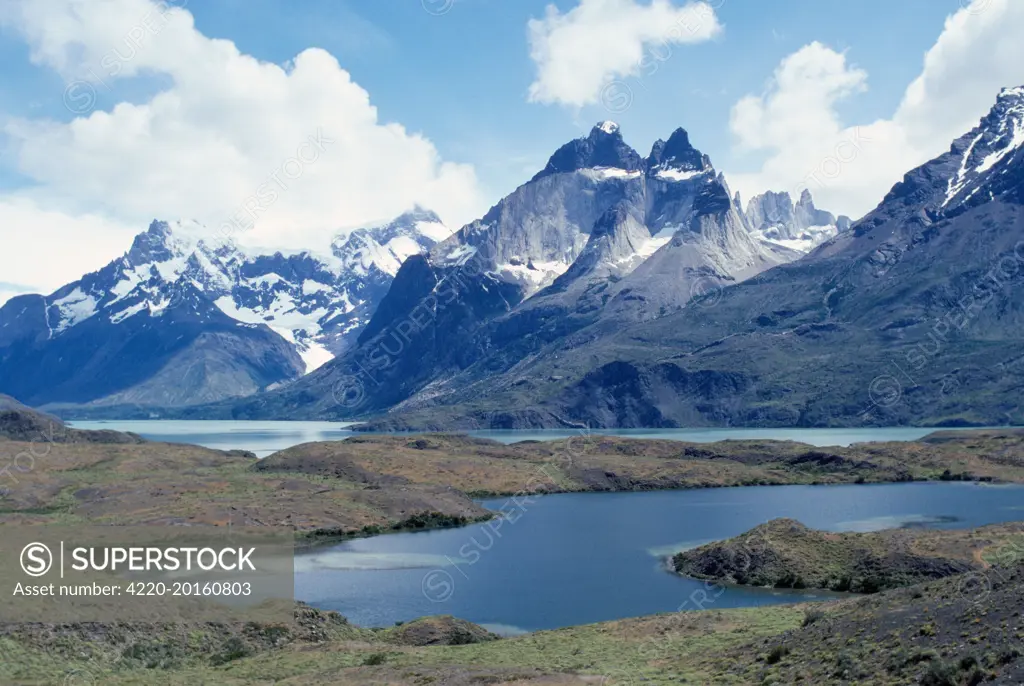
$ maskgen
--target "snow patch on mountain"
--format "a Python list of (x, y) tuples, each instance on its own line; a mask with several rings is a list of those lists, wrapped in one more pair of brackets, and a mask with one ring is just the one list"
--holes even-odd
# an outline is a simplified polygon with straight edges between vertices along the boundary
[(997, 193), (1007, 191), (1009, 187), (996, 179), (1007, 171), (1006, 165), (1024, 148), (1024, 87), (1002, 89), (994, 106), (974, 130), (954, 142), (949, 152), (941, 159), (944, 169), (956, 163), (956, 172), (951, 175), (945, 185), (945, 193), (939, 208), (945, 211), (952, 211), (963, 205), (977, 202), (975, 198), (982, 188), (987, 188), (991, 198)]
[(186, 302), (199, 322), (221, 313), (245, 326), (266, 325), (293, 346), (306, 365), (306, 374), (318, 368), (348, 346), (348, 339), (369, 320), (402, 263), (412, 255), (423, 253), (452, 234), (434, 213), (418, 208), (383, 226), (361, 228), (332, 241), (330, 253), (320, 254), (310, 251), (269, 253), (228, 242), (209, 241), (207, 229), (195, 222), (153, 222), (148, 230), (135, 237), (130, 251), (104, 268), (62, 288), (46, 299), (46, 322), (52, 339), (84, 321), (101, 315), (113, 327), (139, 316), (159, 317)]
[(58, 310), (60, 315), (59, 322), (55, 329), (51, 329), (51, 334), (58, 334), (70, 327), (92, 317), (97, 313), (98, 299), (94, 296), (84, 293), (80, 287), (76, 287), (72, 292), (52, 302), (52, 306)]
[(708, 173), (708, 170), (688, 170), (666, 169), (661, 169), (656, 172), (655, 176), (659, 179), (678, 182), (690, 180), (704, 174)]
[(982, 173), (992, 168), (1009, 154), (1024, 145), (1024, 121), (1020, 120), (1010, 122), (1012, 125), (1012, 132), (1007, 132), (1008, 141), (1002, 146), (996, 149), (988, 155), (976, 169), (977, 172)]
[(597, 182), (611, 179), (621, 179), (640, 178), (644, 174), (640, 171), (632, 171), (610, 167), (598, 167), (581, 170), (578, 172)]

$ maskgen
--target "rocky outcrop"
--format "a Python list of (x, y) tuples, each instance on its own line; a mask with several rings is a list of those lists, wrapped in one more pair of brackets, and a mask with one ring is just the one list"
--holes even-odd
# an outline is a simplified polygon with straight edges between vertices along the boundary
[(105, 430), (99, 431), (79, 430), (70, 428), (58, 417), (33, 410), (8, 396), (0, 395), (0, 441), (7, 440), (28, 443), (91, 443), (134, 444), (146, 442), (144, 438), (132, 433)]
[(873, 593), (964, 573), (982, 567), (978, 560), (984, 550), (1008, 542), (1022, 531), (1021, 525), (1009, 525), (981, 530), (977, 536), (968, 536), (958, 531), (892, 530), (870, 533), (834, 533), (813, 530), (792, 519), (776, 519), (735, 538), (702, 546), (676, 554), (672, 559), (673, 568), (679, 574), (723, 582), (772, 588), (821, 589), (859, 593)]
[(817, 208), (808, 189), (804, 189), (798, 201), (794, 204), (788, 192), (768, 192), (752, 197), (746, 206), (745, 217), (751, 231), (760, 240), (773, 245), (779, 245), (805, 253), (849, 228), (853, 222), (846, 216), (837, 217), (831, 213)]

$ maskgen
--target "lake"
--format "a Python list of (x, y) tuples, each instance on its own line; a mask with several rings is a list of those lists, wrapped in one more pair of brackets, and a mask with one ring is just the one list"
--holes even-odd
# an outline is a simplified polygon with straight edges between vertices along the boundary
[[(305, 421), (267, 421), (106, 420), (68, 422), (72, 427), (84, 429), (108, 429), (133, 432), (155, 441), (196, 444), (211, 448), (248, 450), (261, 457), (304, 442), (342, 440), (352, 435), (352, 423)], [(855, 442), (878, 441), (913, 441), (936, 430), (931, 428), (893, 427), (885, 428), (799, 429), (747, 428), (648, 429), (590, 430), (589, 434), (701, 442), (710, 442), (728, 439), (769, 439), (798, 441), (817, 446), (847, 446)], [(552, 440), (583, 435), (579, 430), (484, 430), (465, 433), (506, 443), (528, 440)]]
[(792, 517), (812, 527), (838, 531), (867, 531), (901, 526), (968, 527), (1021, 519), (1024, 502), (1024, 487), (952, 483), (908, 483), (875, 485), (753, 487), (663, 492), (562, 494), (537, 497), (518, 508), (505, 499), (484, 501), (488, 508), (516, 512), (511, 518), (459, 529), (389, 535), (346, 542), (299, 555), (296, 561), (296, 597), (316, 606), (339, 611), (358, 625), (384, 626), (426, 615), (451, 614), (508, 634), (685, 609), (726, 608), (826, 598), (827, 594), (738, 588), (721, 589), (674, 575), (664, 569), (664, 559), (672, 552), (713, 540), (734, 536), (774, 517)]
[[(358, 625), (385, 626), (432, 614), (453, 614), (507, 634), (684, 609), (721, 608), (828, 598), (820, 593), (715, 587), (668, 573), (664, 559), (673, 552), (708, 541), (731, 537), (776, 517), (792, 517), (812, 527), (840, 531), (864, 531), (901, 526), (969, 527), (1024, 518), (1024, 487), (949, 483), (911, 484), (765, 487), (633, 493), (597, 493), (533, 496), (508, 518), (459, 529), (382, 536), (351, 541), (301, 554), (296, 559), (296, 597), (321, 608), (338, 610)], [(129, 430), (153, 440), (198, 444), (213, 448), (250, 450), (261, 457), (303, 442), (341, 440), (352, 435), (349, 424), (327, 422), (173, 421), (73, 421), (75, 428)], [(841, 429), (687, 429), (593, 431), (599, 434), (705, 442), (727, 439), (790, 439), (818, 446), (847, 445), (855, 442), (916, 440), (934, 430), (904, 427)], [(477, 431), (469, 433), (507, 443), (579, 436), (580, 431)], [(505, 499), (483, 501), (492, 510), (510, 509)]]

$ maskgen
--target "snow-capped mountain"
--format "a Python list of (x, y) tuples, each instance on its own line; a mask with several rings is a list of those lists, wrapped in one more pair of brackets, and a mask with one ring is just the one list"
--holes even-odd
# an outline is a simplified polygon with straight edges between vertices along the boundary
[(751, 231), (760, 241), (805, 253), (849, 228), (852, 222), (849, 217), (842, 215), (838, 217), (829, 212), (816, 208), (810, 190), (804, 189), (798, 202), (794, 204), (789, 193), (769, 191), (749, 199), (744, 214)]
[[(667, 141), (658, 140), (646, 160), (626, 144), (616, 123), (601, 122), (585, 137), (559, 147), (543, 170), (500, 202), (482, 218), (463, 228), (457, 235), (430, 252), (430, 262), (445, 269), (475, 258), (490, 277), (520, 287), (526, 299), (555, 283), (563, 291), (573, 282), (625, 277), (646, 263), (647, 278), (653, 265), (662, 262), (674, 273), (685, 262), (673, 257), (672, 237), (689, 252), (705, 250), (715, 268), (713, 273), (728, 280), (749, 275), (779, 262), (778, 257), (739, 231), (722, 241), (722, 236), (697, 245), (692, 223), (706, 205), (701, 201), (729, 192), (708, 158), (693, 147), (685, 130), (677, 129)], [(680, 284), (679, 274), (662, 274)]]
[[(1020, 390), (1024, 385), (1024, 152), (1024, 87), (1003, 90), (988, 115), (940, 156), (908, 172), (870, 213), (802, 258), (709, 294), (663, 315), (634, 321), (613, 306), (627, 300), (637, 310), (648, 302), (648, 291), (621, 287), (627, 280), (651, 285), (672, 279), (641, 279), (648, 264), (669, 253), (663, 248), (625, 277), (592, 281), (572, 300), (558, 282), (521, 302), (495, 278), (446, 287), (454, 276), (432, 269), (426, 258), (411, 258), (406, 285), (423, 283), (420, 293), (438, 293), (429, 311), (439, 324), (401, 343), (388, 333), (404, 318), (399, 297), (384, 311), (408, 269), (404, 268), (367, 331), (365, 374), (346, 355), (280, 392), (262, 397), (274, 416), (304, 417), (374, 416), (372, 427), (400, 429), (732, 426), (1017, 425), (1024, 421)], [(727, 198), (724, 184), (707, 182), (686, 231), (676, 232), (668, 246), (698, 233), (723, 246), (736, 232), (721, 229), (738, 220), (736, 199)], [(661, 195), (649, 185), (644, 205), (616, 206), (587, 242), (620, 225), (628, 235), (649, 228)], [(610, 182), (593, 191), (609, 194), (612, 208), (622, 197)], [(333, 386), (344, 390), (341, 403), (325, 392)], [(460, 342), (456, 348), (445, 335), (450, 326)], [(582, 173), (561, 169), (567, 183)], [(697, 250), (679, 250), (678, 257), (697, 257)], [(371, 365), (380, 356), (388, 365)]]
[[(3, 370), (3, 360), (14, 359), (31, 348), (42, 354), (64, 347), (85, 329), (131, 344), (129, 332), (142, 329), (159, 338), (159, 330), (172, 331), (182, 318), (189, 320), (193, 333), (199, 336), (206, 324), (240, 333), (259, 330), (279, 355), (289, 360), (268, 376), (260, 375), (243, 383), (225, 383), (212, 390), (199, 381), (189, 393), (173, 393), (173, 403), (153, 390), (139, 391), (137, 386), (152, 380), (145, 375), (128, 374), (135, 392), (128, 393), (125, 388), (87, 398), (91, 403), (111, 395), (119, 402), (180, 404), (191, 399), (208, 399), (223, 395), (243, 395), (315, 370), (352, 344), (362, 326), (368, 322), (401, 265), (409, 256), (425, 251), (450, 234), (434, 213), (418, 208), (383, 226), (359, 229), (336, 239), (325, 252), (269, 253), (210, 238), (206, 228), (192, 222), (153, 222), (148, 230), (136, 236), (130, 249), (120, 258), (47, 296), (20, 296), (0, 308), (0, 384), (6, 389), (16, 374)], [(43, 393), (46, 401), (83, 402), (83, 394), (63, 395)], [(86, 368), (99, 363), (84, 349), (72, 354)], [(22, 391), (14, 394), (38, 404), (38, 395)], [(59, 388), (69, 379), (54, 380)]]
[[(993, 199), (998, 195), (1019, 188), (1020, 179), (1011, 172), (1021, 161), (1021, 151), (1024, 147), (1024, 87), (1004, 88), (999, 95), (995, 106), (974, 130), (955, 142), (949, 155), (959, 157), (960, 163), (955, 173), (949, 177), (941, 207), (946, 213), (960, 207), (968, 207)], [(977, 197), (983, 189), (989, 194), (989, 198)]]
[(692, 146), (686, 131), (678, 128), (667, 140), (657, 142), (646, 159), (626, 144), (617, 124), (601, 121), (586, 136), (559, 147), (542, 170), (475, 221), (426, 253), (406, 260), (368, 326), (360, 333), (359, 346), (281, 392), (260, 399), (261, 407), (241, 410), (247, 413), (278, 411), (284, 417), (304, 401), (303, 413), (340, 416), (352, 413), (352, 407), (339, 407), (337, 385), (369, 372), (375, 376), (359, 390), (362, 410), (434, 401), (541, 354), (547, 346), (569, 345), (569, 338), (596, 335), (598, 329), (664, 316), (719, 288), (741, 281), (800, 255), (759, 241), (749, 231), (722, 176), (715, 171), (708, 157)]

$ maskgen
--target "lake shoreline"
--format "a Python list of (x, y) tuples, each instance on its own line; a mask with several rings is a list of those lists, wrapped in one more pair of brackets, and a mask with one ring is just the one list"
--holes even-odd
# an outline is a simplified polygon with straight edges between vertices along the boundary
[[(611, 648), (628, 644), (639, 655), (649, 654), (648, 637), (654, 634), (678, 655), (693, 640), (714, 642), (693, 655), (729, 654), (731, 660), (710, 668), (717, 674), (736, 663), (735, 655), (762, 654), (764, 641), (792, 641), (796, 631), (815, 641), (829, 640), (821, 622), (866, 622), (894, 609), (907, 609), (917, 632), (926, 600), (956, 592), (956, 581), (940, 580), (934, 589), (847, 600), (754, 591), (754, 604), (736, 587), (721, 596), (705, 591), (700, 602), (687, 605), (705, 585), (663, 572), (663, 562), (609, 548), (609, 540), (645, 550), (683, 535), (723, 540), (733, 533), (726, 525), (705, 533), (708, 524), (741, 514), (745, 522), (793, 505), (816, 512), (847, 503), (834, 517), (876, 518), (884, 524), (905, 513), (957, 515), (956, 507), (979, 508), (1020, 501), (1017, 492), (999, 493), (1001, 484), (1024, 484), (1024, 436), (1012, 431), (942, 432), (917, 442), (886, 442), (832, 449), (768, 439), (697, 443), (601, 436), (579, 444), (566, 460), (565, 441), (507, 445), (460, 435), (370, 436), (290, 447), (264, 460), (195, 446), (151, 442), (131, 445), (69, 444), (47, 446), (46, 467), (24, 475), (2, 520), (35, 523), (84, 519), (94, 522), (217, 525), (229, 516), (265, 524), (290, 523), (295, 531), (357, 532), (361, 539), (357, 554), (387, 549), (401, 555), (409, 538), (431, 545), (447, 537), (454, 549), (473, 543), (481, 553), (480, 564), (449, 569), (458, 589), (442, 606), (424, 596), (424, 569), (348, 572), (324, 568), (316, 583), (349, 578), (360, 600), (343, 602), (356, 625), (373, 626), (392, 613), (389, 624), (443, 611), (459, 617), (492, 617), (506, 624), (536, 629), (526, 636), (463, 646), (449, 658), (444, 648), (389, 647), (382, 630), (347, 628), (339, 620), (336, 637), (295, 644), (316, 654), (318, 663), (367, 669), (402, 664), (403, 656), (457, 663), (472, 649), (478, 664), (503, 664), (505, 650), (537, 657), (516, 657), (556, 673), (578, 672), (581, 654), (607, 673), (628, 668)], [(159, 635), (125, 632), (117, 653), (183, 655), (181, 663), (162, 672), (168, 684), (214, 682), (225, 673), (221, 655), (192, 654), (177, 634)], [(525, 496), (542, 502), (503, 533), (499, 543), (470, 535), (473, 516), (495, 522), (496, 513), (467, 497), (466, 493), (503, 493), (486, 501)], [(572, 587), (515, 572), (543, 551), (561, 553), (583, 534), (592, 538), (578, 542), (583, 557), (572, 564)], [(293, 651), (254, 644), (230, 660), (231, 673), (294, 675)], [(644, 494), (632, 509), (647, 520), (624, 517), (616, 510), (601, 514), (599, 499), (545, 500), (543, 494)], [(816, 497), (791, 498), (774, 489), (758, 489), (757, 511), (729, 496), (739, 485), (815, 486)], [(37, 644), (18, 642), (31, 630), (14, 628), (5, 643), (58, 674), (69, 661), (51, 662)], [(579, 616), (550, 631), (516, 614), (520, 610), (533, 616)], [(512, 605), (508, 615), (499, 606), (467, 612), (481, 597)], [(805, 626), (810, 599), (830, 617)], [(405, 538), (399, 530), (413, 512), (420, 517), (404, 526), (432, 535)], [(125, 663), (111, 662), (126, 680), (139, 673)], [(993, 488), (991, 497), (977, 498), (967, 485)], [(225, 637), (232, 648), (253, 640), (245, 635)], [(406, 575), (405, 595), (386, 583)], [(603, 583), (609, 579), (629, 594), (609, 593)], [(958, 485), (946, 494), (928, 495), (932, 487)], [(895, 497), (860, 485), (902, 490)], [(354, 539), (324, 539), (317, 549)], [(576, 654), (576, 642), (600, 649)], [(1, 443), (17, 452), (33, 444)], [(101, 644), (86, 636), (80, 645), (94, 648)], [(340, 602), (303, 598), (322, 607)], [(544, 533), (557, 538), (540, 548)], [(595, 606), (594, 599), (623, 605)], [(939, 510), (923, 506), (940, 498)], [(367, 609), (379, 620), (363, 621)], [(58, 501), (53, 494), (73, 494)], [(611, 644), (604, 633), (616, 632)]]

